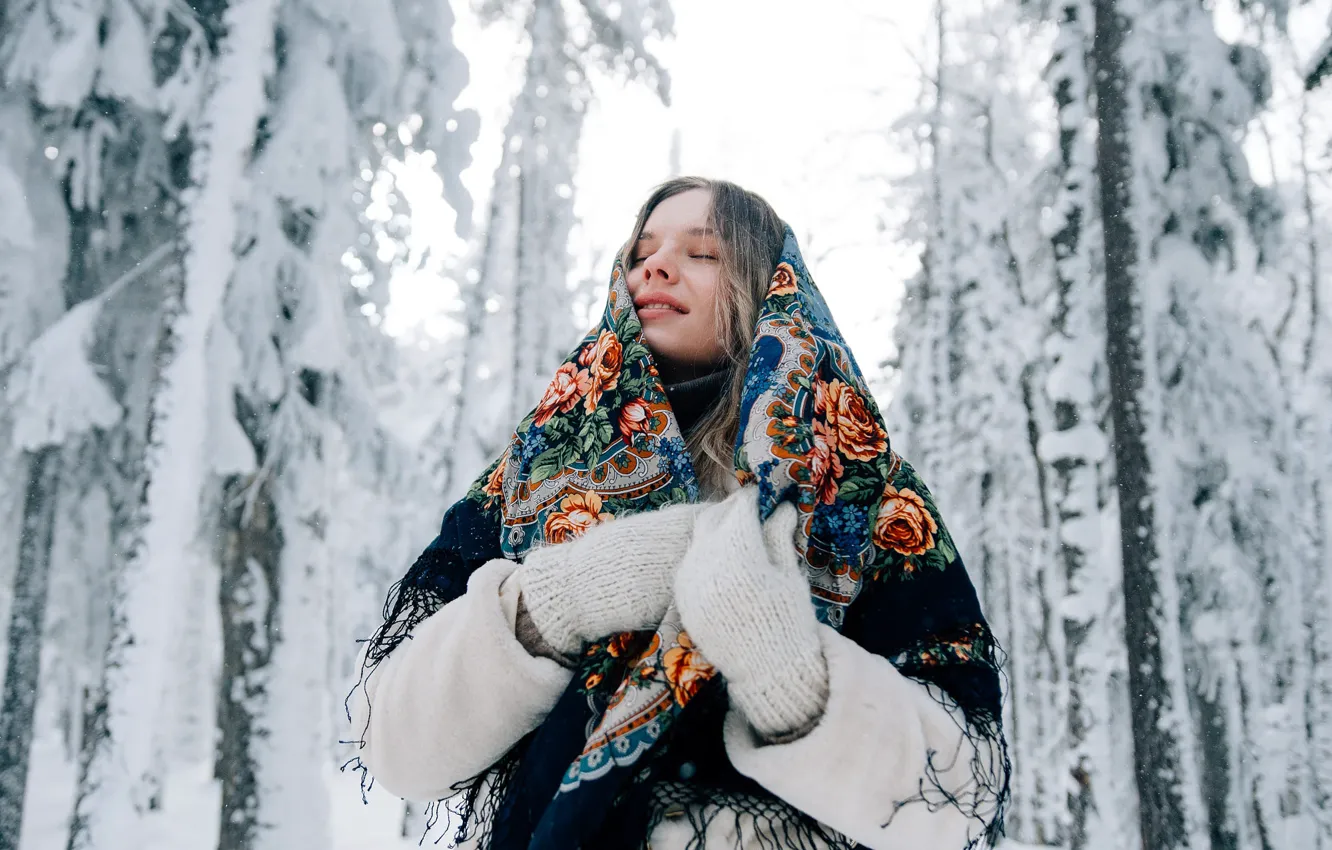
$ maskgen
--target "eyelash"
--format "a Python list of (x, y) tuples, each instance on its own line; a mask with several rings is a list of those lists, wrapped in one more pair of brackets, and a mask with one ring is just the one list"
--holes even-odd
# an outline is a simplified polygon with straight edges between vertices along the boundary
[[(719, 256), (708, 254), (702, 254), (696, 255), (690, 254), (690, 258), (695, 259), (717, 260)], [(634, 268), (641, 264), (645, 259), (642, 257), (636, 257), (631, 259), (630, 268)]]

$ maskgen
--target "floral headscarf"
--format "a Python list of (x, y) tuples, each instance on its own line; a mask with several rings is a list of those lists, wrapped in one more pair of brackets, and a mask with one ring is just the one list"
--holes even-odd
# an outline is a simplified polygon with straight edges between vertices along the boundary
[[(1001, 734), (998, 649), (982, 614), (974, 590), (931, 495), (909, 464), (893, 452), (877, 407), (788, 230), (783, 251), (760, 311), (746, 373), (733, 471), (740, 484), (758, 486), (760, 520), (766, 520), (782, 500), (794, 503), (801, 515), (797, 536), (818, 618), (870, 651), (888, 658), (902, 673), (935, 687), (963, 709), (978, 752), (971, 788), (923, 788), (918, 800), (884, 801), (890, 812), (906, 804), (956, 805), (986, 824), (984, 839), (998, 835), (1009, 771)], [(672, 609), (655, 632), (611, 635), (589, 646), (573, 682), (545, 723), (485, 775), (461, 787), (449, 806), (462, 817), (460, 835), (478, 827), (489, 847), (556, 848), (638, 846), (658, 814), (666, 783), (693, 802), (746, 807), (755, 813), (786, 820), (834, 845), (850, 845), (736, 774), (725, 760), (716, 715), (725, 701), (716, 672), (700, 655)], [(623, 266), (616, 262), (602, 319), (558, 370), (537, 407), (518, 425), (506, 451), (446, 516), (441, 533), (389, 596), (385, 624), (372, 640), (362, 678), (421, 620), (464, 591), (469, 573), (493, 556), (520, 560), (534, 546), (562, 543), (609, 517), (699, 499), (696, 473), (631, 302)], [(684, 776), (677, 766), (713, 765), (703, 777)]]

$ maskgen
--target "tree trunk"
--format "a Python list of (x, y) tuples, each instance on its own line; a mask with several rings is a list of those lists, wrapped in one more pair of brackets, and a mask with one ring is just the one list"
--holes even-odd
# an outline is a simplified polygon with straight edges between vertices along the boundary
[(181, 247), (185, 258), (166, 297), (149, 425), (144, 483), (137, 497), (134, 543), (113, 595), (113, 622), (100, 693), (96, 700), (100, 724), (81, 765), (75, 814), (69, 841), (70, 850), (85, 850), (115, 841), (137, 846), (144, 812), (154, 806), (154, 773), (160, 762), (156, 734), (170, 677), (170, 642), (185, 588), (184, 571), (195, 558), (200, 521), (199, 504), (209, 471), (203, 434), (208, 419), (207, 341), (234, 267), (233, 242), (236, 232), (236, 202), (254, 146), (254, 130), (267, 102), (263, 85), (273, 48), (277, 0), (235, 0), (224, 13), (225, 36), (212, 66), (201, 117), (193, 130), (197, 142), (191, 162), (192, 190)]
[[(272, 657), (268, 672), (267, 697), (251, 756), (256, 765), (261, 795), (261, 821), (265, 826), (253, 850), (324, 850), (331, 845), (329, 798), (324, 788), (325, 772), (332, 765), (335, 736), (330, 701), (329, 656), (331, 636), (328, 620), (329, 560), (326, 542), (327, 508), (315, 494), (294, 485), (295, 475), (275, 482), (274, 497), (282, 542)], [(317, 465), (298, 474), (307, 482), (321, 471)]]
[(18, 560), (10, 612), (3, 697), (0, 703), (0, 850), (17, 850), (20, 840), (24, 802), (38, 691), (43, 628), (47, 609), (53, 532), (60, 465), (60, 447), (46, 446), (30, 454)]
[[(136, 624), (133, 612), (175, 603), (169, 592), (162, 599), (150, 599), (159, 588), (147, 587), (142, 575), (136, 583), (132, 574), (144, 572), (144, 535), (150, 516), (149, 492), (153, 467), (162, 464), (160, 426), (157, 410), (165, 388), (162, 377), (180, 343), (176, 326), (184, 308), (184, 276), (178, 266), (164, 273), (163, 304), (158, 336), (153, 345), (153, 401), (148, 416), (145, 464), (134, 481), (135, 491), (125, 513), (121, 537), (130, 548), (126, 561), (113, 578), (111, 631), (102, 678), (86, 703), (77, 793), (68, 844), (69, 850), (89, 850), (95, 846), (99, 823), (112, 835), (131, 828), (135, 815), (148, 808), (155, 783), (149, 772), (153, 757), (151, 740), (156, 724), (152, 718), (129, 716), (138, 713), (127, 710), (121, 723), (127, 725), (134, 720), (147, 725), (136, 730), (137, 745), (133, 764), (121, 760), (113, 751), (125, 743), (112, 741), (114, 702), (133, 700), (133, 693), (161, 694), (161, 684), (144, 692), (133, 674), (135, 662), (154, 646), (136, 646)], [(149, 459), (157, 449), (156, 465)], [(152, 663), (158, 659), (143, 658), (143, 663)]]
[[(1312, 470), (1309, 493), (1312, 528), (1311, 557), (1303, 570), (1306, 595), (1302, 662), (1310, 681), (1304, 700), (1309, 800), (1303, 802), (1307, 811), (1324, 811), (1332, 802), (1332, 655), (1325, 646), (1329, 613), (1328, 573), (1322, 566), (1332, 560), (1332, 515), (1324, 485), (1332, 471), (1331, 444), (1317, 424), (1323, 420), (1318, 416), (1309, 416), (1297, 426), (1309, 457), (1319, 464)], [(1300, 365), (1302, 379), (1316, 386), (1315, 353), (1326, 349), (1327, 322), (1323, 319), (1319, 294), (1323, 281), (1322, 246), (1315, 223), (1319, 219), (1312, 189), (1318, 176), (1311, 168), (1309, 96), (1302, 97), (1299, 120), (1301, 201), (1307, 229), (1308, 296), (1309, 316)], [(1318, 847), (1332, 846), (1332, 824), (1319, 817)], [(1325, 406), (1332, 398), (1325, 390), (1318, 396)]]
[(255, 751), (261, 710), (267, 701), (267, 681), (275, 639), (277, 610), (280, 598), (279, 574), (283, 541), (269, 479), (232, 477), (225, 483), (219, 533), (220, 603), (223, 646), (221, 678), (218, 693), (218, 746), (215, 775), (221, 780), (221, 813), (218, 850), (248, 850), (255, 845), (259, 824), (260, 800)]
[(506, 149), (515, 151), (516, 172), (497, 175), (496, 187), (506, 182), (514, 212), (512, 279), (504, 283), (513, 294), (513, 378), (505, 431), (537, 403), (550, 380), (552, 372), (573, 345), (572, 320), (566, 283), (570, 266), (568, 244), (572, 213), (571, 189), (579, 141), (585, 121), (587, 98), (582, 68), (570, 50), (570, 35), (561, 3), (539, 0), (531, 6), (526, 29), (532, 46), (525, 66), (525, 80), (506, 131)]
[(1316, 223), (1319, 219), (1316, 210), (1312, 188), (1315, 180), (1309, 165), (1308, 99), (1304, 98), (1302, 103), (1299, 121), (1301, 192), (1302, 209), (1309, 232), (1307, 248), (1308, 260), (1309, 300), (1309, 315), (1300, 368), (1302, 373), (1308, 374), (1313, 364), (1321, 327), (1320, 289), (1322, 284), (1322, 268), (1320, 247)]
[[(282, 492), (285, 486), (271, 479), (231, 478), (225, 487), (221, 534), (223, 666), (218, 709), (219, 746), (215, 772), (222, 784), (221, 817), (218, 850), (295, 850), (327, 847), (328, 814), (321, 773), (331, 757), (328, 705), (327, 566), (323, 544), (324, 522), (322, 511), (299, 511)], [(284, 520), (284, 514), (296, 514), (294, 520)]]
[(1231, 751), (1229, 745), (1233, 735), (1227, 715), (1228, 704), (1231, 699), (1227, 683), (1218, 684), (1216, 697), (1201, 692), (1197, 699), (1200, 747), (1204, 768), (1203, 793), (1208, 819), (1210, 850), (1239, 850), (1240, 844), (1234, 825), (1242, 820), (1238, 813), (1231, 817), (1234, 801), (1232, 792), (1235, 784), (1234, 769), (1230, 759)]
[[(506, 419), (517, 424), (538, 399), (528, 399), (536, 370), (536, 362), (540, 353), (536, 348), (535, 325), (542, 320), (539, 302), (535, 303), (538, 293), (525, 289), (525, 284), (530, 283), (529, 276), (524, 274), (527, 264), (532, 259), (524, 252), (531, 240), (530, 235), (523, 231), (528, 222), (529, 183), (524, 173), (520, 172), (514, 179), (514, 192), (516, 208), (516, 255), (514, 260), (513, 303), (513, 361), (514, 375)], [(533, 14), (549, 13), (549, 9), (540, 5)], [(535, 86), (529, 70), (528, 86)]]
[[(1067, 709), (1062, 714), (1052, 693), (1062, 689), (1067, 674), (1063, 667), (1062, 632), (1058, 631), (1055, 588), (1049, 587), (1051, 568), (1046, 566), (1048, 545), (1034, 549), (1041, 554), (1022, 569), (1009, 571), (1022, 580), (1013, 586), (1014, 601), (1010, 604), (1015, 632), (1009, 663), (1014, 723), (1009, 738), (1012, 752), (1039, 752), (1063, 745), (1059, 731), (1067, 722)], [(1012, 834), (1043, 844), (1058, 844), (1062, 839), (1067, 809), (1066, 780), (1050, 770), (1015, 770), (1014, 813), (1017, 817)], [(1039, 442), (1043, 422), (1036, 398), (1037, 365), (1031, 362), (1024, 367), (1019, 380), (1022, 408), (1025, 414), (1026, 448), (1041, 508), (1040, 538), (1053, 539), (1053, 523), (1046, 466), (1040, 455)], [(1028, 708), (1029, 718), (1024, 718), (1018, 707)], [(1028, 560), (1019, 554), (1014, 563)], [(1024, 792), (1029, 799), (1020, 799)]]
[(1177, 613), (1166, 602), (1177, 597), (1173, 572), (1158, 554), (1153, 473), (1148, 449), (1145, 415), (1150, 408), (1143, 349), (1144, 323), (1136, 281), (1138, 245), (1133, 223), (1132, 189), (1134, 178), (1127, 97), (1130, 74), (1121, 57), (1128, 24), (1112, 0), (1096, 0), (1093, 50), (1099, 130), (1098, 168), (1105, 256), (1106, 344), (1120, 520), (1124, 606), (1135, 767), (1142, 846), (1148, 850), (1182, 850), (1189, 847), (1193, 830), (1186, 781), (1193, 771), (1183, 756), (1182, 737), (1188, 732), (1181, 718), (1184, 707), (1171, 683), (1179, 681)]
[(405, 803), (400, 833), (401, 838), (412, 838), (418, 825), (418, 822), (421, 818), (421, 812), (417, 805), (410, 801), (406, 801)]
[[(1326, 637), (1332, 627), (1332, 594), (1325, 568), (1315, 561), (1306, 568), (1310, 576), (1308, 591), (1309, 598), (1304, 617), (1306, 664), (1310, 674), (1310, 683), (1304, 698), (1305, 736), (1308, 751), (1310, 798), (1308, 807), (1313, 813), (1326, 812), (1332, 805), (1332, 654), (1327, 645)], [(1332, 846), (1332, 829), (1318, 816), (1318, 838), (1320, 847)], [(1324, 518), (1324, 534), (1331, 524)], [(1321, 494), (1315, 489), (1315, 499), (1321, 501)]]
[[(214, 773), (223, 783), (218, 850), (321, 850), (330, 844), (327, 796), (323, 791), (324, 770), (331, 760), (330, 666), (329, 579), (325, 528), (328, 478), (324, 476), (331, 433), (324, 431), (293, 442), (287, 426), (274, 426), (285, 405), (307, 404), (317, 408), (323, 379), (304, 380), (319, 373), (304, 372), (301, 396), (290, 390), (270, 417), (266, 401), (256, 409), (238, 396), (238, 414), (255, 451), (259, 473), (227, 479), (219, 521), (220, 603), (224, 666), (218, 692), (219, 745)], [(307, 455), (292, 452), (292, 442), (321, 446)], [(270, 470), (280, 463), (283, 473), (275, 477)]]
[(1049, 73), (1058, 111), (1060, 184), (1053, 207), (1062, 224), (1052, 237), (1056, 300), (1051, 332), (1044, 345), (1052, 359), (1046, 390), (1052, 409), (1052, 429), (1042, 437), (1040, 445), (1055, 519), (1055, 556), (1064, 581), (1065, 599), (1061, 607), (1067, 675), (1068, 833), (1064, 841), (1071, 850), (1103, 845), (1114, 824), (1102, 780), (1109, 768), (1098, 755), (1109, 751), (1109, 709), (1103, 669), (1107, 626), (1105, 608), (1099, 601), (1110, 589), (1100, 557), (1100, 499), (1098, 481), (1105, 440), (1097, 419), (1096, 357), (1087, 355), (1097, 347), (1092, 307), (1097, 287), (1089, 223), (1092, 217), (1094, 149), (1088, 117), (1091, 107), (1088, 73), (1091, 6), (1082, 0), (1070, 0), (1060, 5), (1058, 34)]
[(917, 458), (916, 463), (930, 472), (930, 480), (937, 480), (942, 453), (950, 437), (944, 425), (948, 418), (947, 409), (951, 394), (947, 385), (945, 318), (953, 295), (949, 233), (945, 218), (946, 194), (945, 101), (949, 94), (946, 54), (948, 25), (945, 3), (941, 0), (936, 3), (933, 23), (936, 57), (934, 102), (931, 106), (929, 139), (931, 183), (929, 234), (922, 262), (919, 312), (923, 321), (924, 352), (917, 364), (917, 373), (912, 380), (922, 393), (912, 438), (912, 450)]

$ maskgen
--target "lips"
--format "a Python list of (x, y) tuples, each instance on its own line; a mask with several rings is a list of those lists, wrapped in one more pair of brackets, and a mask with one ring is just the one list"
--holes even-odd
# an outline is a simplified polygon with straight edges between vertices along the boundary
[(659, 310), (684, 314), (690, 312), (677, 299), (665, 294), (654, 294), (644, 296), (634, 303), (638, 312)]

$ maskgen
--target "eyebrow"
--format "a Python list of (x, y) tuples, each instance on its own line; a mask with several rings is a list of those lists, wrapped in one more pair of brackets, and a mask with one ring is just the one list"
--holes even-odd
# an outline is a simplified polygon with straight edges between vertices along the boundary
[[(686, 235), (693, 236), (716, 236), (716, 230), (710, 227), (694, 227), (686, 231)], [(656, 238), (656, 235), (649, 231), (642, 231), (639, 236), (637, 241), (648, 241)]]

